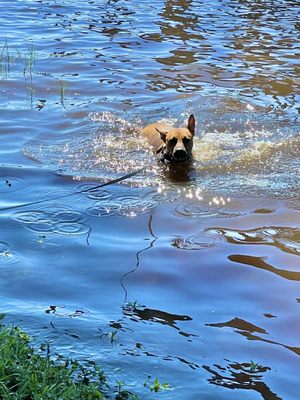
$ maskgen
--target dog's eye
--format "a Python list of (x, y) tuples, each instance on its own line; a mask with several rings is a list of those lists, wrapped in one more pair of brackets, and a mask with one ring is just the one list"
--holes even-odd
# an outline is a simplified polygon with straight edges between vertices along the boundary
[(190, 138), (186, 137), (185, 138), (184, 136), (183, 141), (185, 144), (189, 144), (191, 140)]
[(173, 138), (169, 140), (170, 144), (175, 145), (176, 145), (177, 141), (177, 138), (173, 137)]

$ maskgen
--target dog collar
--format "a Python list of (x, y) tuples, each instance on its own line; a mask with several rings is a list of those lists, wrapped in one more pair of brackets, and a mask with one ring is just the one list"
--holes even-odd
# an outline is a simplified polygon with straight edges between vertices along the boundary
[(163, 144), (157, 149), (156, 154), (163, 153), (163, 152), (165, 148), (165, 147)]
[(165, 163), (163, 162), (169, 161), (167, 162), (171, 162), (173, 158), (169, 154), (165, 152), (166, 148), (166, 146), (164, 145), (162, 145), (157, 149), (156, 154), (157, 154), (161, 153), (161, 157), (160, 157), (159, 161)]
[[(166, 147), (165, 145), (161, 145), (157, 150), (156, 152), (157, 156), (160, 152), (161, 153), (161, 157), (159, 159), (160, 163), (161, 161), (162, 163), (175, 161), (172, 155), (168, 154), (166, 151)], [(185, 162), (191, 159), (191, 155), (190, 157), (189, 155), (187, 159), (182, 161), (183, 162)], [(177, 161), (175, 162), (180, 162), (178, 161)]]

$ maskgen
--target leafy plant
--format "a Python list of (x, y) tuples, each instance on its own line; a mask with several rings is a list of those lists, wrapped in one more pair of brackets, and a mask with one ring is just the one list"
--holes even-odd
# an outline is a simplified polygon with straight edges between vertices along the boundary
[(60, 84), (60, 99), (61, 105), (62, 105), (64, 109), (65, 107), (65, 93), (67, 84), (65, 80), (61, 79), (59, 80)]
[(134, 394), (127, 390), (125, 390), (123, 389), (126, 384), (124, 384), (126, 383), (122, 380), (116, 382), (117, 384), (117, 393), (115, 399), (116, 400), (139, 400), (139, 398)]
[(255, 372), (257, 369), (258, 368), (258, 364), (252, 360), (251, 359), (250, 366), (250, 372)]
[(153, 383), (152, 384), (148, 384), (147, 382), (144, 383), (144, 387), (148, 387), (152, 392), (157, 392), (165, 390), (170, 390), (171, 388), (172, 387), (168, 384), (170, 383), (161, 383), (158, 378), (155, 378)]
[(108, 334), (108, 338), (109, 337), (112, 344), (116, 342), (117, 340), (117, 330), (113, 331), (112, 331)]
[(10, 70), (11, 60), (10, 52), (9, 51), (7, 38), (6, 36), (5, 41), (0, 54), (0, 73), (1, 77), (6, 78)]
[[(23, 400), (27, 399), (68, 400), (74, 399), (91, 400), (100, 400), (104, 399), (103, 389), (105, 391), (104, 381), (102, 372), (94, 366), (88, 368), (75, 361), (69, 360), (58, 362), (51, 361), (49, 357), (43, 357), (35, 353), (33, 349), (29, 346), (29, 336), (18, 328), (5, 328), (1, 326), (0, 329), (0, 398), (4, 400), (8, 400), (13, 398)], [(47, 355), (50, 349), (46, 346)]]

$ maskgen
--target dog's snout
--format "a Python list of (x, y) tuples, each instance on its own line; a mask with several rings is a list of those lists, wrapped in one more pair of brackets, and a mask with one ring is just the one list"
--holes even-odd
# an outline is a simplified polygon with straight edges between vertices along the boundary
[(174, 158), (178, 160), (185, 160), (187, 157), (187, 152), (185, 150), (181, 149), (177, 149), (174, 153)]

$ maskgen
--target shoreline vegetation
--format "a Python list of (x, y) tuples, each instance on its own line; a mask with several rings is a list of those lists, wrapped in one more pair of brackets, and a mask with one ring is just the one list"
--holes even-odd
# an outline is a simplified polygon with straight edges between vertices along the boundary
[[(103, 370), (93, 361), (82, 363), (59, 355), (54, 359), (50, 355), (50, 348), (49, 343), (42, 344), (39, 351), (30, 344), (31, 338), (17, 326), (5, 326), (1, 321), (5, 315), (0, 313), (0, 400), (121, 400), (142, 400), (139, 396), (126, 389), (126, 383), (122, 381), (109, 382)], [(152, 383), (149, 375), (148, 380), (142, 385), (151, 392), (158, 392), (171, 389), (169, 383), (161, 383), (156, 377)]]
[[(30, 344), (30, 337), (19, 328), (14, 326), (4, 326), (0, 321), (0, 399), (5, 400), (13, 399), (20, 400), (94, 400), (98, 399), (103, 400), (107, 399), (122, 400), (140, 400), (140, 397), (124, 389), (125, 384), (123, 381), (115, 382), (113, 391), (104, 373), (95, 363), (90, 361), (86, 366), (76, 361), (59, 356), (54, 361), (50, 357), (50, 351), (49, 344), (40, 346), (41, 355)], [(3, 319), (4, 315), (0, 314), (0, 319)]]

